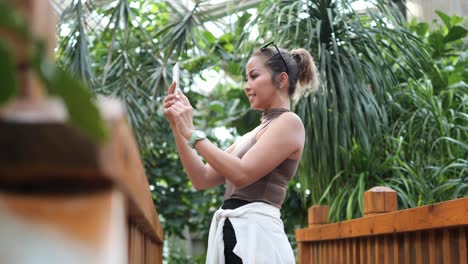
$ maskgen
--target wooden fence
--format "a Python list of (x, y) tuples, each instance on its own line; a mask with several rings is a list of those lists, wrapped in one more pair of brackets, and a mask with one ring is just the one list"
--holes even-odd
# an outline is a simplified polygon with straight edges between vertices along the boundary
[(309, 228), (296, 230), (296, 237), (299, 253), (298, 257), (300, 263), (318, 263), (322, 264), (337, 263), (366, 263), (437, 264), (463, 264), (468, 263), (467, 251), (468, 235), (468, 197), (421, 207), (397, 211), (397, 201), (396, 192), (386, 187), (375, 187), (364, 193), (364, 210), (365, 216), (361, 218), (327, 225), (328, 206), (314, 206), (309, 209)]
[[(0, 109), (0, 264), (28, 264), (32, 263), (63, 264), (85, 263), (90, 264), (121, 264), (162, 263), (163, 234), (136, 143), (124, 110), (119, 102), (111, 100), (100, 101), (99, 106), (110, 132), (110, 137), (104, 144), (97, 144), (84, 137), (68, 125), (66, 119), (67, 113), (60, 100), (47, 97), (42, 86), (33, 75), (24, 56), (28, 43), (23, 43), (0, 29), (0, 37), (5, 38), (16, 48), (15, 58), (18, 65), (18, 76), (20, 91), (18, 98)], [(50, 46), (55, 47), (55, 22), (54, 15), (47, 1), (26, 0), (10, 1), (26, 15), (34, 32), (48, 41)], [(53, 59), (53, 47), (48, 54)]]

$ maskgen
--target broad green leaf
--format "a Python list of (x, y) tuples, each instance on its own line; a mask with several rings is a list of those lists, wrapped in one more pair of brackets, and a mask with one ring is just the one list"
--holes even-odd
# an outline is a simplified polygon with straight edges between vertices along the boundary
[(223, 45), (224, 49), (228, 52), (232, 52), (234, 49), (234, 45), (231, 43), (225, 43), (227, 44)]
[(4, 104), (13, 98), (17, 93), (16, 73), (16, 69), (12, 52), (8, 47), (4, 41), (0, 38), (0, 82), (1, 86), (0, 91), (0, 105)]
[(429, 27), (430, 28), (428, 23), (419, 23), (416, 28), (416, 32), (419, 36), (423, 36), (429, 31)]
[(451, 20), (450, 16), (449, 16), (441, 11), (438, 10), (434, 12), (438, 13), (437, 14), (442, 20), (446, 26), (446, 27), (450, 29), (451, 27)]
[(431, 33), (428, 39), (429, 41), (430, 46), (437, 52), (441, 52), (443, 50), (444, 46), (444, 37), (441, 32), (437, 31), (432, 33)]
[(45, 83), (49, 94), (62, 98), (69, 114), (69, 122), (78, 129), (85, 135), (96, 141), (102, 142), (108, 138), (108, 131), (104, 121), (98, 109), (95, 104), (89, 91), (81, 81), (75, 78), (69, 73), (61, 69), (55, 65), (45, 60), (40, 60), (41, 56), (36, 56), (34, 63), (35, 69)]
[(468, 30), (460, 26), (453, 26), (445, 37), (443, 41), (447, 43), (448, 42), (454, 41), (462, 39), (466, 36), (468, 35)]
[(462, 82), (464, 79), (463, 75), (461, 73), (457, 72), (453, 72), (453, 73), (449, 75), (448, 81), (448, 85), (450, 86), (453, 85), (458, 82)]
[(238, 20), (236, 24), (236, 29), (235, 33), (237, 37), (238, 36), (241, 35), (244, 30), (245, 27), (249, 20), (252, 15), (250, 14), (251, 13), (245, 12), (238, 18)]
[(231, 43), (234, 39), (234, 35), (232, 33), (228, 32), (224, 34), (219, 38), (219, 42), (220, 44)]
[(451, 22), (452, 26), (456, 26), (462, 23), (464, 19), (465, 18), (456, 15), (452, 15), (454, 16), (451, 16)]

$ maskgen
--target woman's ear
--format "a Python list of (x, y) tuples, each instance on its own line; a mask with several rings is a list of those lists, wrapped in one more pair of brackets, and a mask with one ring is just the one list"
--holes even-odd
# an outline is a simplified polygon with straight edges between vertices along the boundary
[(289, 81), (289, 77), (287, 73), (286, 72), (282, 72), (279, 74), (279, 78), (280, 88), (288, 87)]

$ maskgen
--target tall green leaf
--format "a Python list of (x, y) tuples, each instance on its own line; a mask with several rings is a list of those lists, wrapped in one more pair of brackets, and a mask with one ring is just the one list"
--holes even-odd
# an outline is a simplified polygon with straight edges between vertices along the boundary
[(15, 96), (17, 92), (16, 73), (15, 69), (16, 69), (14, 61), (11, 50), (10, 50), (5, 42), (0, 38), (0, 82), (2, 86), (0, 90), (0, 105), (4, 104), (10, 100)]
[(108, 130), (102, 117), (92, 98), (91, 94), (84, 84), (75, 78), (69, 73), (61, 69), (54, 64), (49, 62), (40, 55), (42, 54), (38, 54), (35, 59), (34, 66), (36, 70), (48, 88), (49, 94), (62, 98), (67, 108), (69, 115), (69, 122), (74, 126), (80, 129), (83, 134), (98, 141), (102, 142), (108, 138)]

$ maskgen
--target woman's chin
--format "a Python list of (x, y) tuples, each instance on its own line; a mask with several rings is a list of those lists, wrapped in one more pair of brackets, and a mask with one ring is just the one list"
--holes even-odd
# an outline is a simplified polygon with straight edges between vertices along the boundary
[(251, 104), (251, 108), (252, 110), (256, 110), (263, 111), (264, 109), (264, 108), (257, 106), (253, 104)]

